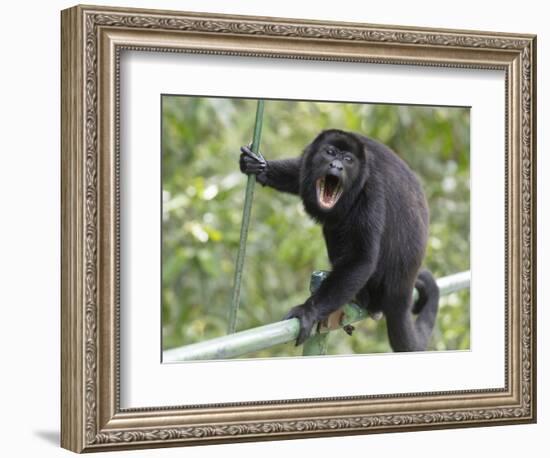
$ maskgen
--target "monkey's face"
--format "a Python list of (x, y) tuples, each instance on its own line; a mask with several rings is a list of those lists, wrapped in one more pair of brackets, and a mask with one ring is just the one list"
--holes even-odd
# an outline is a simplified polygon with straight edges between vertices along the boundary
[(334, 134), (319, 144), (314, 153), (312, 159), (312, 170), (314, 175), (314, 179), (317, 203), (319, 209), (326, 212), (332, 210), (343, 197), (356, 187), (356, 182), (363, 166), (361, 152), (357, 150), (357, 146), (344, 135), (338, 135)]

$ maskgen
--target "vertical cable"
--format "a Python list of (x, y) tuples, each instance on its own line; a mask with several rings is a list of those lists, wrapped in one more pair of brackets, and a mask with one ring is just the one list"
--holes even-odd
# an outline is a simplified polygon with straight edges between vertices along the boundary
[[(234, 333), (236, 329), (237, 315), (239, 306), (241, 285), (242, 275), (244, 262), (251, 209), (256, 178), (254, 174), (248, 175), (240, 235), (240, 239), (235, 270), (233, 291), (228, 322), (228, 334)], [(252, 146), (252, 152), (260, 156), (259, 149), (263, 121), (264, 101), (258, 99)]]

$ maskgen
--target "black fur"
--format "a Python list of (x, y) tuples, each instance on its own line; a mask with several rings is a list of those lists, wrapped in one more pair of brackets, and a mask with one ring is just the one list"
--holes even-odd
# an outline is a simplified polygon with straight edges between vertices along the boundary
[[(371, 313), (383, 312), (387, 320), (389, 340), (394, 351), (421, 351), (426, 349), (433, 329), (438, 309), (439, 291), (432, 274), (426, 270), (420, 271), (428, 236), (429, 217), (427, 204), (419, 181), (404, 161), (386, 146), (365, 136), (335, 129), (322, 131), (298, 158), (266, 161), (254, 155), (247, 147), (243, 147), (240, 162), (243, 173), (254, 173), (260, 183), (284, 192), (300, 195), (307, 213), (322, 225), (332, 271), (317, 291), (302, 304), (292, 308), (285, 318), (299, 317), (301, 328), (296, 344), (304, 343), (315, 323), (322, 320), (346, 303), (354, 299)], [(412, 295), (415, 285), (419, 292), (418, 300), (412, 304)], [(324, 195), (318, 182), (328, 189)]]

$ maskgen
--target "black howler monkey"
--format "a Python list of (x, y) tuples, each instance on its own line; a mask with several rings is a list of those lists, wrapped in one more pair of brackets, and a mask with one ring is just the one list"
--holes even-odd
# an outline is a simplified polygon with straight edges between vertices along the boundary
[[(291, 309), (284, 319), (296, 317), (301, 323), (296, 345), (302, 344), (307, 339), (315, 323), (325, 319), (347, 302), (354, 300), (372, 315), (383, 313), (386, 318), (390, 343), (394, 351), (425, 351), (433, 329), (438, 309), (439, 290), (431, 272), (421, 269), (428, 236), (429, 214), (424, 194), (417, 178), (404, 161), (386, 146), (370, 138), (354, 133), (332, 129), (321, 132), (298, 158), (266, 161), (252, 153), (248, 147), (241, 147), (240, 168), (243, 173), (256, 175), (260, 183), (284, 192), (300, 195), (307, 213), (322, 226), (332, 270), (316, 292), (302, 304)], [(412, 295), (415, 285), (419, 292), (418, 298), (413, 305)]]

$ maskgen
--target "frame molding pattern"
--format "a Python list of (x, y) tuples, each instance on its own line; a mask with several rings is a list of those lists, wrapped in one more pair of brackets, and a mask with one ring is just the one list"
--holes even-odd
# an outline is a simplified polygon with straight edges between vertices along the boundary
[[(64, 277), (63, 290), (69, 288), (73, 295), (63, 298), (62, 372), (64, 380), (71, 380), (63, 391), (62, 446), (75, 451), (87, 451), (176, 444), (188, 444), (366, 433), (370, 431), (389, 431), (526, 422), (535, 422), (535, 261), (535, 130), (535, 36), (335, 23), (283, 19), (228, 16), (79, 6), (62, 12), (63, 46), (63, 91), (77, 95), (77, 102), (66, 99), (62, 107), (64, 113), (62, 157), (69, 169), (83, 174), (82, 183), (68, 178), (64, 169), (63, 210), (67, 215), (63, 225), (63, 270), (75, 274)], [(324, 400), (267, 401), (260, 404), (278, 410), (271, 420), (254, 421), (252, 417), (231, 416), (231, 421), (214, 419), (210, 424), (185, 424), (175, 421), (149, 427), (143, 416), (151, 412), (181, 412), (183, 408), (121, 410), (119, 406), (118, 341), (114, 354), (107, 357), (115, 380), (105, 381), (101, 366), (105, 347), (100, 345), (98, 329), (111, 331), (116, 342), (118, 334), (118, 234), (115, 251), (115, 298), (114, 329), (103, 323), (99, 290), (108, 263), (103, 263), (100, 254), (102, 189), (99, 180), (100, 107), (102, 100), (98, 92), (101, 68), (111, 63), (101, 61), (100, 48), (105, 33), (118, 30), (140, 32), (144, 38), (151, 31), (177, 33), (181, 38), (181, 46), (138, 45), (134, 42), (114, 44), (116, 69), (112, 72), (116, 93), (112, 116), (116, 118), (115, 153), (118, 158), (118, 62), (121, 49), (167, 52), (191, 52), (266, 57), (494, 69), (506, 70), (507, 86), (507, 214), (514, 213), (514, 201), (518, 202), (517, 222), (507, 223), (507, 268), (520, 276), (516, 302), (507, 286), (507, 339), (516, 338), (517, 349), (506, 347), (506, 389), (464, 392), (463, 403), (428, 411), (406, 412), (414, 408), (405, 403), (412, 395), (379, 396), (403, 401), (401, 412), (392, 408), (391, 413), (367, 413), (363, 415), (337, 416), (322, 408)], [(226, 47), (187, 47), (185, 38), (189, 34), (214, 37), (218, 46), (226, 36), (233, 39)], [(347, 44), (360, 44), (349, 49), (349, 53), (309, 52), (307, 47)], [(319, 405), (316, 415), (288, 415), (289, 404), (311, 408), (312, 401)], [(488, 396), (488, 404), (468, 404), (468, 395), (495, 392), (501, 396), (501, 402)], [(510, 239), (514, 224), (519, 227), (519, 244), (515, 249), (521, 253), (516, 265)], [(460, 400), (460, 393), (422, 393), (411, 397), (437, 400), (439, 394)], [(140, 428), (116, 419), (133, 413), (141, 419)], [(81, 143), (68, 132), (70, 122), (83, 130)], [(520, 128), (517, 149), (513, 145), (514, 123)], [(261, 51), (251, 46), (253, 36), (263, 40)], [(110, 405), (102, 407), (105, 390), (112, 393)], [(115, 200), (115, 232), (118, 232), (118, 196)], [(68, 342), (69, 329), (76, 329), (77, 341)], [(82, 34), (84, 44), (69, 44), (68, 40), (75, 40)], [(83, 298), (77, 295), (79, 277), (83, 284)], [(84, 262), (83, 275), (78, 277), (78, 260)], [(67, 207), (70, 203), (83, 209), (80, 221), (77, 209)], [(67, 345), (80, 346), (75, 342), (82, 342), (81, 349), (66, 350)], [(513, 369), (515, 351), (519, 352), (517, 368)], [(513, 97), (514, 85), (520, 86), (516, 101)], [(516, 116), (511, 110), (512, 103), (520, 106)], [(519, 182), (516, 189), (510, 186), (510, 177)], [(286, 52), (284, 39), (294, 39)], [(73, 249), (82, 256), (68, 256)], [(519, 149), (518, 165), (512, 164)], [(78, 91), (84, 91), (82, 100), (78, 101)], [(80, 426), (71, 430), (70, 422)], [(74, 195), (82, 196), (75, 204)], [(273, 49), (264, 45), (272, 41)], [(77, 158), (82, 150), (84, 160)], [(352, 403), (354, 398), (341, 398)]]
[(401, 415), (375, 415), (327, 419), (247, 423), (224, 425), (126, 431), (116, 431), (105, 433), (98, 433), (93, 442), (101, 444), (147, 441), (169, 441), (181, 439), (200, 439), (212, 437), (219, 437), (236, 436), (242, 438), (246, 436), (257, 437), (269, 434), (274, 435), (284, 433), (307, 432), (322, 432), (349, 433), (358, 430), (371, 430), (392, 428), (394, 430), (403, 430), (405, 426), (426, 427), (444, 427), (446, 422), (465, 424), (471, 422), (488, 422), (492, 420), (522, 419), (528, 412), (529, 405), (514, 409), (492, 409), (472, 411), (451, 411), (421, 414)]
[(86, 262), (85, 297), (86, 326), (85, 333), (85, 369), (86, 391), (85, 397), (86, 427), (86, 437), (88, 443), (93, 444), (96, 440), (96, 410), (97, 380), (96, 376), (97, 352), (97, 238), (98, 231), (97, 220), (98, 193), (97, 186), (97, 139), (98, 133), (97, 116), (97, 47), (96, 26), (93, 16), (87, 16), (86, 21), (86, 84), (86, 126), (85, 130), (86, 158), (85, 200), (86, 216), (85, 258)]
[(257, 18), (250, 17), (248, 22), (239, 21), (229, 18), (222, 20), (203, 18), (198, 19), (156, 15), (152, 14), (148, 16), (123, 14), (98, 14), (92, 13), (87, 15), (88, 27), (91, 34), (95, 35), (97, 26), (110, 26), (135, 28), (233, 34), (273, 36), (274, 37), (290, 37), (341, 40), (356, 40), (368, 42), (383, 42), (390, 43), (469, 47), (480, 48), (523, 49), (530, 45), (530, 40), (447, 34), (434, 32), (383, 30), (382, 28), (370, 29), (365, 26), (358, 28), (351, 26), (333, 24), (332, 26), (296, 25), (271, 22), (258, 22)]

